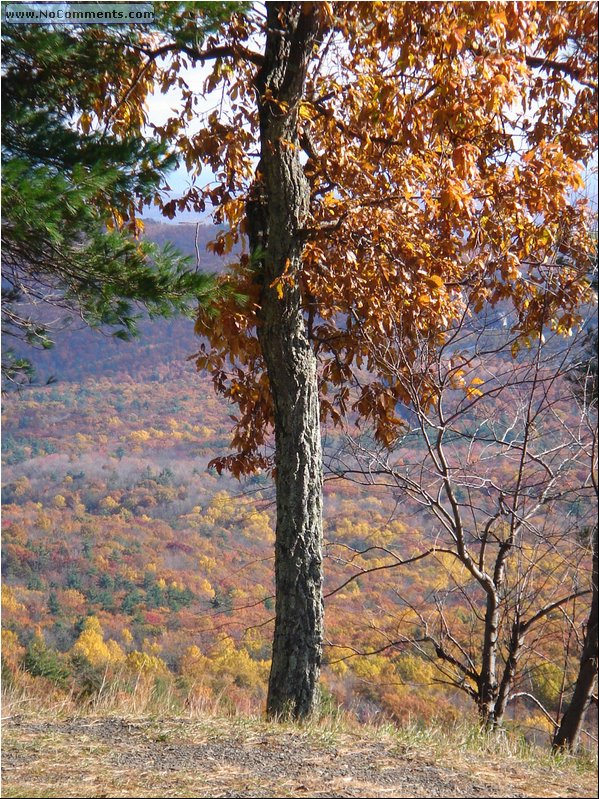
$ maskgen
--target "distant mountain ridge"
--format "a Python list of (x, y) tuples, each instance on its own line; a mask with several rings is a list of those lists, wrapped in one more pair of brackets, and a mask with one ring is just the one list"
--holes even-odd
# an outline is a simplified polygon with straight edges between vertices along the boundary
[(194, 263), (200, 257), (197, 266), (201, 271), (212, 272), (221, 272), (232, 256), (221, 257), (217, 255), (208, 249), (210, 242), (214, 241), (222, 228), (216, 225), (200, 220), (196, 223), (190, 222), (171, 223), (149, 218), (144, 220), (144, 237), (162, 246), (169, 243), (175, 246), (182, 254), (187, 255), (194, 259)]
[[(51, 378), (58, 381), (81, 382), (91, 376), (112, 376), (125, 373), (136, 379), (151, 379), (151, 373), (157, 366), (168, 364), (177, 374), (195, 371), (188, 359), (199, 349), (199, 341), (193, 333), (193, 320), (181, 316), (170, 319), (147, 320), (140, 325), (141, 333), (134, 341), (124, 342), (103, 331), (92, 331), (76, 321), (66, 329), (57, 333), (54, 347), (48, 350), (37, 350), (19, 342), (14, 343), (15, 350), (35, 364), (37, 384), (44, 384)], [(199, 251), (199, 270), (211, 273), (223, 271), (231, 256), (221, 257), (207, 249), (207, 245), (217, 237), (220, 227), (203, 223), (166, 223), (150, 219), (144, 221), (146, 238), (162, 246), (170, 242), (179, 252), (195, 260)]]

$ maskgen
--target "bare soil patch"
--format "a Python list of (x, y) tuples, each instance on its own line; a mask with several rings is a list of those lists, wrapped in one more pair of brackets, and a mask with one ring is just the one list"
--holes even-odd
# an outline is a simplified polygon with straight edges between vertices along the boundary
[(159, 721), (109, 717), (48, 720), (14, 717), (3, 726), (3, 797), (458, 797), (592, 797), (598, 795), (593, 776), (583, 774), (574, 782), (571, 771), (550, 770), (491, 755), (461, 752), (441, 760), (384, 734), (366, 736), (311, 727), (301, 728), (240, 719), (164, 719)]

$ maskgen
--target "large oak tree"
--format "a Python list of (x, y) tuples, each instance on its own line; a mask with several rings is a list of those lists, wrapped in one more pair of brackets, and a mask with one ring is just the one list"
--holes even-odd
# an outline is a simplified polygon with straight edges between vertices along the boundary
[[(149, 123), (142, 104), (152, 89), (179, 89), (181, 100), (165, 124), (150, 126), (156, 136), (180, 153), (197, 182), (178, 200), (156, 198), (164, 213), (172, 218), (178, 210), (214, 208), (216, 221), (227, 225), (214, 247), (222, 253), (247, 236), (249, 248), (223, 280), (236, 289), (197, 322), (206, 339), (197, 366), (212, 371), (216, 388), (239, 407), (231, 454), (215, 464), (238, 474), (272, 466), (277, 488), (276, 619), (268, 708), (270, 715), (307, 716), (315, 707), (322, 646), (322, 557), (320, 420), (339, 420), (348, 410), (373, 421), (379, 441), (392, 444), (401, 423), (395, 411), (403, 387), (371, 352), (371, 341), (385, 342), (399, 325), (404, 332), (402, 350), (407, 359), (423, 334), (435, 338), (463, 310), (506, 300), (513, 305), (522, 335), (538, 329), (540, 318), (562, 333), (576, 325), (578, 307), (587, 295), (587, 209), (574, 199), (596, 142), (596, 23), (592, 3), (386, 3), (272, 2), (239, 8), (200, 46), (194, 38), (203, 4), (170, 4), (176, 24), (121, 38), (121, 51), (138, 57), (127, 82), (103, 74), (104, 90), (89, 112), (111, 131), (125, 136)], [(202, 87), (185, 67), (210, 63), (213, 67)], [(274, 430), (275, 459), (267, 448)]]

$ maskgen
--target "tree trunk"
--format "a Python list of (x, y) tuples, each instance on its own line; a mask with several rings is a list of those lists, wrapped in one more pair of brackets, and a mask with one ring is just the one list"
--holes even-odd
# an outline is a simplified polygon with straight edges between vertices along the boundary
[(593, 534), (592, 602), (583, 644), (579, 670), (572, 698), (553, 740), (553, 750), (561, 749), (576, 750), (585, 714), (590, 701), (597, 674), (598, 660), (598, 529), (596, 525)]
[(297, 110), (303, 94), (306, 71), (314, 46), (317, 28), (315, 4), (289, 3), (268, 3), (265, 60), (256, 78), (261, 132), (261, 157), (252, 199), (248, 204), (248, 230), (253, 251), (260, 247), (262, 263), (261, 313), (258, 334), (269, 379), (274, 408), (277, 515), (275, 552), (276, 616), (267, 708), (268, 716), (301, 718), (311, 714), (317, 704), (323, 633), (322, 568), (322, 463), (316, 359), (306, 332), (300, 287), (303, 228), (309, 209), (310, 189), (298, 156)]
[(504, 717), (509, 697), (516, 675), (517, 667), (524, 641), (520, 617), (518, 612), (512, 626), (512, 631), (508, 651), (508, 655), (499, 688), (493, 716), (494, 726), (500, 726), (503, 722)]
[(487, 726), (495, 726), (495, 711), (498, 689), (496, 671), (497, 673), (497, 646), (499, 623), (498, 600), (495, 591), (487, 590), (487, 598), (482, 659), (478, 688), (479, 712), (482, 719)]

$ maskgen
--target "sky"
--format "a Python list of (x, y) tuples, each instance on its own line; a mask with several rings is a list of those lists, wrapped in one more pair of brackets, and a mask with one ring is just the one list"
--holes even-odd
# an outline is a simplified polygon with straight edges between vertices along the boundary
[[(181, 102), (181, 94), (178, 88), (172, 87), (167, 93), (163, 94), (159, 92), (148, 97), (147, 103), (149, 119), (155, 125), (165, 124), (166, 120), (175, 115)], [(212, 64), (201, 66), (191, 67), (181, 70), (181, 75), (186, 81), (191, 89), (201, 95), (203, 83), (212, 70)], [(171, 196), (175, 198), (181, 196), (190, 186), (190, 178), (183, 162), (179, 168), (168, 175), (168, 183), (171, 188)], [(166, 222), (196, 222), (202, 219), (208, 221), (209, 213), (200, 214), (196, 212), (177, 212), (177, 216), (172, 220), (162, 217), (157, 209), (150, 208), (144, 216), (148, 218), (156, 218)], [(206, 166), (203, 170), (204, 182), (208, 183), (213, 176)], [(201, 128), (201, 117), (198, 117), (197, 124), (189, 126), (190, 132), (194, 133)], [(202, 107), (201, 99), (197, 108), (200, 115), (210, 107), (211, 103), (207, 102)]]

